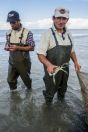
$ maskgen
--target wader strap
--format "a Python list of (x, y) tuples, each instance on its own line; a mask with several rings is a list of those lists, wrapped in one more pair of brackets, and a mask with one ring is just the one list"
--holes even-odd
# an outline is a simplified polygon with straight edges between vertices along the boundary
[(70, 41), (71, 44), (71, 48), (73, 44), (69, 34), (68, 33), (68, 37)]
[[(29, 46), (27, 44), (23, 45), (22, 43), (23, 33), (25, 29), (24, 27), (21, 34), (22, 35), (18, 38), (20, 39), (20, 43), (10, 43), (11, 45), (24, 46)], [(10, 36), (11, 36), (11, 35), (10, 34)]]
[(23, 33), (25, 28), (23, 28), (21, 35), (19, 38), (20, 40), (21, 45), (22, 43)]
[[(59, 44), (56, 37), (55, 33), (52, 28), (50, 28), (54, 37), (56, 44), (56, 45), (60, 45)], [(71, 39), (68, 33), (68, 37), (70, 41), (71, 45), (71, 48), (73, 44)]]
[[(22, 35), (18, 38), (20, 39), (20, 44), (18, 45), (22, 44), (23, 33), (25, 29), (24, 27), (21, 34)], [(7, 43), (8, 41), (11, 45), (10, 40), (10, 39), (12, 31), (11, 29), (11, 33), (8, 35), (6, 35)]]
[(11, 44), (10, 43), (10, 40), (12, 31), (11, 29), (11, 33), (7, 34), (6, 33), (6, 37), (7, 43)]
[(57, 45), (59, 45), (56, 37), (55, 33), (52, 28), (50, 28), (54, 37), (56, 44)]

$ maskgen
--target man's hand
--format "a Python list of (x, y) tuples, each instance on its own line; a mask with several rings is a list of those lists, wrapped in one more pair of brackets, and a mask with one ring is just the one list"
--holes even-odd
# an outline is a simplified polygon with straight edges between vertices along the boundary
[(52, 73), (51, 74), (55, 72), (55, 71), (58, 66), (54, 65), (47, 59), (45, 55), (41, 54), (38, 54), (38, 57), (41, 63), (45, 65), (47, 68), (48, 73)]
[(47, 69), (48, 73), (52, 73), (50, 74), (54, 73), (57, 67), (56, 65), (51, 64), (47, 66)]
[(9, 51), (9, 45), (5, 45), (4, 50)]
[(18, 50), (20, 48), (16, 45), (6, 45), (4, 49), (4, 50), (9, 51), (13, 51), (13, 52)]
[(74, 63), (75, 71), (78, 72), (80, 71), (81, 67), (78, 63), (78, 62), (75, 52), (72, 52), (71, 54), (71, 58)]
[(13, 51), (13, 52), (18, 50), (18, 46), (16, 45), (10, 45), (9, 47), (9, 51)]
[(77, 63), (74, 64), (75, 70), (77, 72), (79, 72), (81, 68), (81, 66)]

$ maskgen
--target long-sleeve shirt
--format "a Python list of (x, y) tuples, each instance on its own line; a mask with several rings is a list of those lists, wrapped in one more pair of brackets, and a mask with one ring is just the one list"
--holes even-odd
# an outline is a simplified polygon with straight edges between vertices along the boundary
[(33, 34), (30, 30), (29, 32), (26, 40), (26, 44), (27, 44), (33, 47), (35, 46), (35, 43), (33, 39)]

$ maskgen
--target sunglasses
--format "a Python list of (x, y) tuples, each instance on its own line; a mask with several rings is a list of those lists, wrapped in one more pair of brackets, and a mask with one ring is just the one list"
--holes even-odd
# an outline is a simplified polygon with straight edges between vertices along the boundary
[(10, 22), (10, 24), (16, 24), (16, 21), (12, 21), (14, 22)]

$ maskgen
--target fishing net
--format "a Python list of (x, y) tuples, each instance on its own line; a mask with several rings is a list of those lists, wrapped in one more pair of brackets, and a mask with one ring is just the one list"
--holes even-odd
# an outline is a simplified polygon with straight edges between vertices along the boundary
[(84, 106), (86, 111), (86, 119), (85, 117), (87, 125), (88, 123), (88, 73), (80, 72), (78, 73), (77, 73), (79, 81), (81, 87), (81, 91), (83, 99)]

